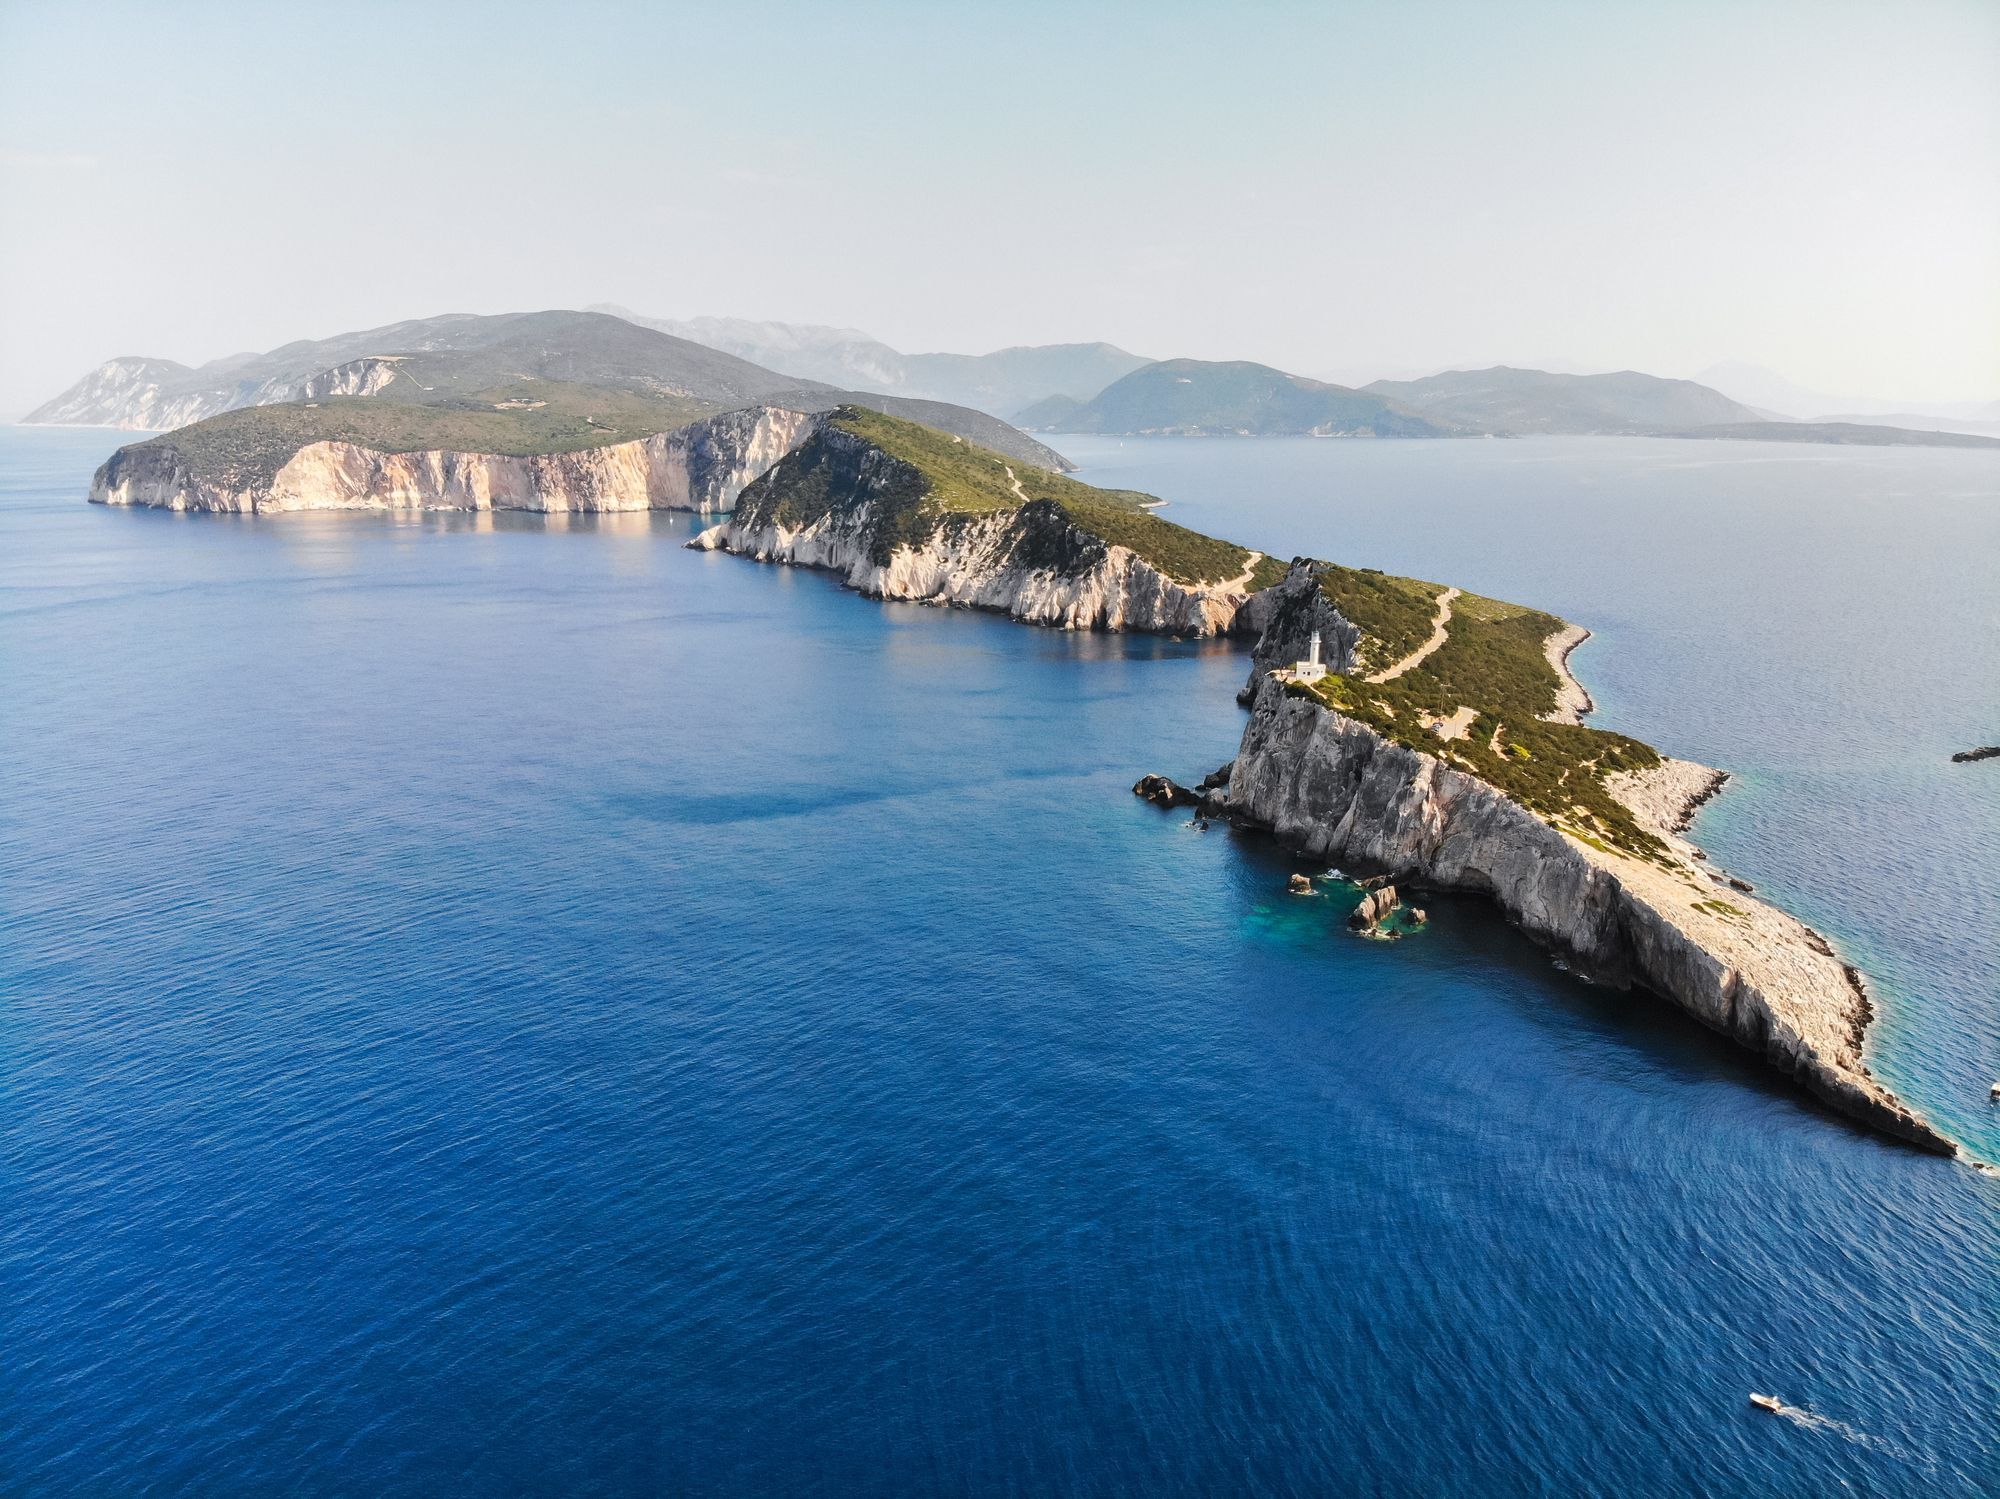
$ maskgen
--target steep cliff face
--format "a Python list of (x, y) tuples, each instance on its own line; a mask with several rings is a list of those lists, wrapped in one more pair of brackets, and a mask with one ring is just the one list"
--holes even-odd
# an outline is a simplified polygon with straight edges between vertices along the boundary
[[(625, 511), (655, 509), (707, 511), (728, 507), (747, 486), (803, 441), (814, 425), (812, 416), (780, 408), (753, 406), (638, 441), (564, 453), (522, 456), (434, 451), (389, 454), (343, 442), (315, 442), (300, 449), (267, 481), (242, 485), (192, 471), (174, 448), (141, 445), (121, 450), (98, 470), (89, 498), (96, 503), (190, 510), (256, 513), (319, 509), (519, 510), (549, 512)], [(373, 378), (366, 370), (353, 369), (355, 379)]]
[(1666, 828), (1671, 853), (1657, 862), (1623, 855), (1562, 833), (1482, 781), (1263, 677), (1255, 684), (1252, 711), (1224, 795), (1228, 812), (1315, 856), (1374, 865), (1405, 880), (1490, 896), (1531, 936), (1581, 959), (1598, 977), (1651, 990), (1744, 1045), (1842, 1111), (1896, 1138), (1949, 1155), (1954, 1146), (1894, 1097), (1867, 1069), (1862, 1049), (1870, 1008), (1864, 991), (1824, 938), (1794, 918), (1729, 887)]
[(297, 400), (315, 401), (343, 397), (374, 396), (397, 378), (396, 358), (364, 357), (335, 366), (300, 381), (275, 381), (263, 386), (248, 404), (269, 404)]
[(184, 393), (173, 389), (193, 372), (174, 361), (144, 358), (120, 358), (107, 362), (60, 395), (29, 413), (23, 420), (29, 424), (106, 426), (134, 430), (166, 430), (211, 415), (225, 406), (206, 395)]
[(376, 395), (396, 378), (396, 359), (370, 356), (351, 360), (302, 377), (215, 383), (212, 388), (189, 388), (198, 383), (197, 372), (172, 361), (127, 357), (110, 361), (24, 418), (27, 424), (94, 425), (133, 430), (169, 431), (243, 406)]
[(729, 520), (702, 533), (690, 546), (838, 572), (849, 587), (878, 598), (994, 610), (1026, 622), (1076, 630), (1143, 631), (1198, 637), (1227, 633), (1249, 595), (1248, 578), (1193, 584), (1174, 578), (1126, 547), (1109, 543), (1076, 523), (1060, 505), (1042, 499), (982, 514), (937, 513), (916, 518), (897, 498), (919, 483), (907, 466), (859, 436), (829, 426), (814, 439), (823, 483), (841, 497), (838, 502), (789, 526), (781, 492), (752, 489)]
[(1281, 582), (1257, 595), (1239, 617), (1236, 633), (1254, 636), (1252, 678), (1239, 694), (1239, 702), (1248, 703), (1262, 674), (1305, 658), (1313, 632), (1321, 635), (1322, 660), (1330, 672), (1349, 672), (1355, 667), (1361, 636), (1359, 628), (1337, 611), (1316, 585), (1317, 563), (1311, 558), (1296, 558)]

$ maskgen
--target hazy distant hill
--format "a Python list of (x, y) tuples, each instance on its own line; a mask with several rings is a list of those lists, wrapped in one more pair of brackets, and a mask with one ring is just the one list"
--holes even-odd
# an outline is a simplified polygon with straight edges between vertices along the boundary
[(1150, 361), (1103, 342), (1013, 347), (982, 355), (947, 353), (904, 354), (856, 329), (712, 317), (678, 320), (648, 317), (608, 303), (593, 308), (799, 377), (856, 389), (957, 403), (1004, 416), (1057, 393), (1086, 398)]
[(1985, 419), (1963, 418), (1905, 411), (1881, 413), (1837, 412), (1825, 414), (1812, 419), (1812, 425), (1869, 425), (1902, 428), (1915, 431), (2000, 437), (2000, 413)]
[(1424, 437), (1454, 435), (1452, 423), (1421, 415), (1377, 394), (1294, 376), (1261, 364), (1180, 359), (1151, 364), (1123, 377), (1089, 400), (1052, 397), (1018, 413), (1017, 420), (1031, 430), (1123, 434), (1275, 436), (1279, 435)]
[(1758, 420), (1760, 414), (1709, 388), (1690, 381), (1665, 379), (1633, 371), (1592, 375), (1576, 375), (1502, 366), (1478, 371), (1453, 371), (1413, 380), (1375, 382), (1362, 388), (1444, 423), (1477, 431), (1510, 434), (1583, 434), (1636, 432), (1663, 427), (1686, 427)]
[(1769, 368), (1740, 361), (1725, 361), (1697, 373), (1694, 378), (1717, 389), (1771, 417), (1821, 424), (1858, 424), (1989, 435), (2000, 433), (2000, 400), (1920, 402), (1828, 393), (1801, 386)]
[(615, 393), (626, 428), (656, 402), (662, 420), (760, 402), (818, 411), (852, 400), (954, 433), (1043, 467), (1068, 467), (1059, 454), (987, 413), (943, 403), (848, 391), (771, 370), (717, 349), (598, 312), (556, 311), (485, 316), (453, 314), (292, 344), (258, 355), (238, 355), (195, 368), (153, 358), (113, 360), (34, 412), (26, 422), (167, 430), (245, 407), (366, 397), (395, 405), (492, 411), (514, 385), (545, 382), (576, 388), (550, 404), (589, 406), (588, 390)]
[(1663, 430), (1655, 435), (1687, 438), (1752, 440), (1803, 443), (1897, 446), (2000, 448), (2000, 437), (1955, 432), (1911, 429), (1893, 426), (1834, 422), (1756, 421), (1705, 426), (1684, 430)]

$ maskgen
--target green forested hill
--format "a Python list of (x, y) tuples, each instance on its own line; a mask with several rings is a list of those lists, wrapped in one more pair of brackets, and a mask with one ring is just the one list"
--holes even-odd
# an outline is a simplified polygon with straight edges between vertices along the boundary
[(1087, 402), (1055, 397), (1023, 410), (1016, 419), (1031, 430), (1140, 435), (1276, 436), (1280, 435), (1429, 437), (1453, 435), (1453, 426), (1404, 409), (1381, 396), (1295, 376), (1260, 364), (1179, 359), (1152, 364), (1121, 378)]

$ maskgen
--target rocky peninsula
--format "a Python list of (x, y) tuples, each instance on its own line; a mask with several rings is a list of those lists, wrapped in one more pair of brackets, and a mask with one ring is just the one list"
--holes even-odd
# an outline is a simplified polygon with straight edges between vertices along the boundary
[[(1269, 621), (1253, 651), (1248, 724), (1226, 778), (1201, 801), (1202, 812), (1261, 828), (1313, 857), (1378, 869), (1406, 884), (1489, 896), (1525, 931), (1605, 983), (1654, 993), (1750, 1049), (1834, 1107), (1888, 1135), (1942, 1154), (1956, 1148), (1871, 1074), (1864, 1053), (1872, 1004), (1860, 976), (1816, 930), (1750, 895), (1750, 885), (1717, 869), (1682, 835), (1696, 808), (1723, 785), (1725, 774), (1579, 722), (1578, 693), (1564, 666), (1575, 629), (1552, 616), (1461, 593), (1452, 637), (1417, 670), (1389, 681), (1357, 675), (1417, 629), (1416, 608), (1434, 586), (1302, 558), (1259, 605)], [(1313, 629), (1331, 653), (1323, 678), (1290, 667)]]
[[(1232, 764), (1195, 791), (1151, 775), (1133, 788), (1143, 798), (1260, 828), (1313, 857), (1370, 867), (1406, 886), (1489, 896), (1522, 929), (1607, 984), (1657, 995), (1751, 1050), (1834, 1108), (1896, 1139), (1947, 1155), (1956, 1148), (1872, 1075), (1864, 1053), (1872, 1006), (1859, 975), (1809, 926), (1759, 900), (1681, 836), (1695, 809), (1723, 785), (1725, 774), (1582, 722), (1593, 703), (1568, 669), (1569, 654), (1589, 633), (1548, 614), (1430, 583), (1303, 558), (1283, 569), (1255, 553), (1167, 525), (1144, 510), (1149, 496), (1112, 495), (1046, 474), (1030, 490), (998, 456), (864, 412), (838, 412), (740, 496), (736, 513), (689, 544), (767, 561), (826, 568), (870, 596), (992, 609), (1024, 621), (1074, 629), (1139, 630), (1255, 639), (1244, 734)], [(1317, 633), (1326, 671), (1294, 671)], [(1127, 530), (1141, 515), (1159, 530)]]
[[(1403, 883), (1489, 896), (1530, 936), (1574, 960), (1598, 981), (1653, 992), (1745, 1046), (1836, 1108), (1898, 1139), (1945, 1154), (1956, 1148), (1872, 1076), (1863, 1053), (1872, 1007), (1860, 977), (1818, 932), (1752, 896), (1681, 836), (1693, 810), (1722, 784), (1723, 773), (1685, 761), (1645, 754), (1616, 736), (1565, 766), (1560, 779), (1595, 780), (1554, 813), (1531, 794), (1509, 794), (1480, 772), (1473, 735), (1445, 741), (1413, 719), (1398, 729), (1384, 701), (1351, 715), (1337, 706), (1345, 689), (1303, 684), (1275, 662), (1283, 645), (1261, 641), (1252, 678), (1250, 718), (1225, 783), (1202, 801), (1202, 811), (1268, 830), (1288, 845), (1319, 858), (1382, 869)], [(1282, 588), (1293, 595), (1317, 589), (1316, 564), (1301, 563)], [(1508, 730), (1496, 723), (1484, 737), (1505, 747)]]

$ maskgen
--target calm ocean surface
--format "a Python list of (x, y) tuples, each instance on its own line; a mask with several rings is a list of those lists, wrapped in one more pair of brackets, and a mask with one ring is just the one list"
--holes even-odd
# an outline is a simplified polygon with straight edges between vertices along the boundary
[[(1859, 1134), (1662, 1004), (1574, 982), (1477, 902), (1436, 899), (1431, 931), (1392, 947), (1347, 938), (1338, 901), (1287, 899), (1288, 859), (1257, 837), (1190, 830), (1128, 794), (1141, 771), (1199, 775), (1234, 753), (1243, 657), (1217, 645), (1074, 636), (844, 594), (828, 578), (684, 551), (688, 517), (187, 517), (81, 503), (118, 433), (0, 428), (0, 1490), (10, 1495), (991, 1494), (1985, 1495), (2000, 1486), (2000, 1180)], [(1740, 773), (1696, 831), (1718, 858), (1835, 936), (1882, 993), (1876, 1065), (1937, 1121), (2000, 1158), (1988, 1087), (2000, 1068), (2000, 764), (1950, 766), (1949, 751), (2000, 739), (2000, 456), (1603, 439), (1379, 444), (1070, 440), (1087, 478), (1164, 494), (1171, 518), (1277, 552), (1318, 551), (1544, 605), (1600, 632), (1575, 658), (1608, 723)], [(1801, 1424), (1752, 1411), (1752, 1389), (1818, 1413)]]

